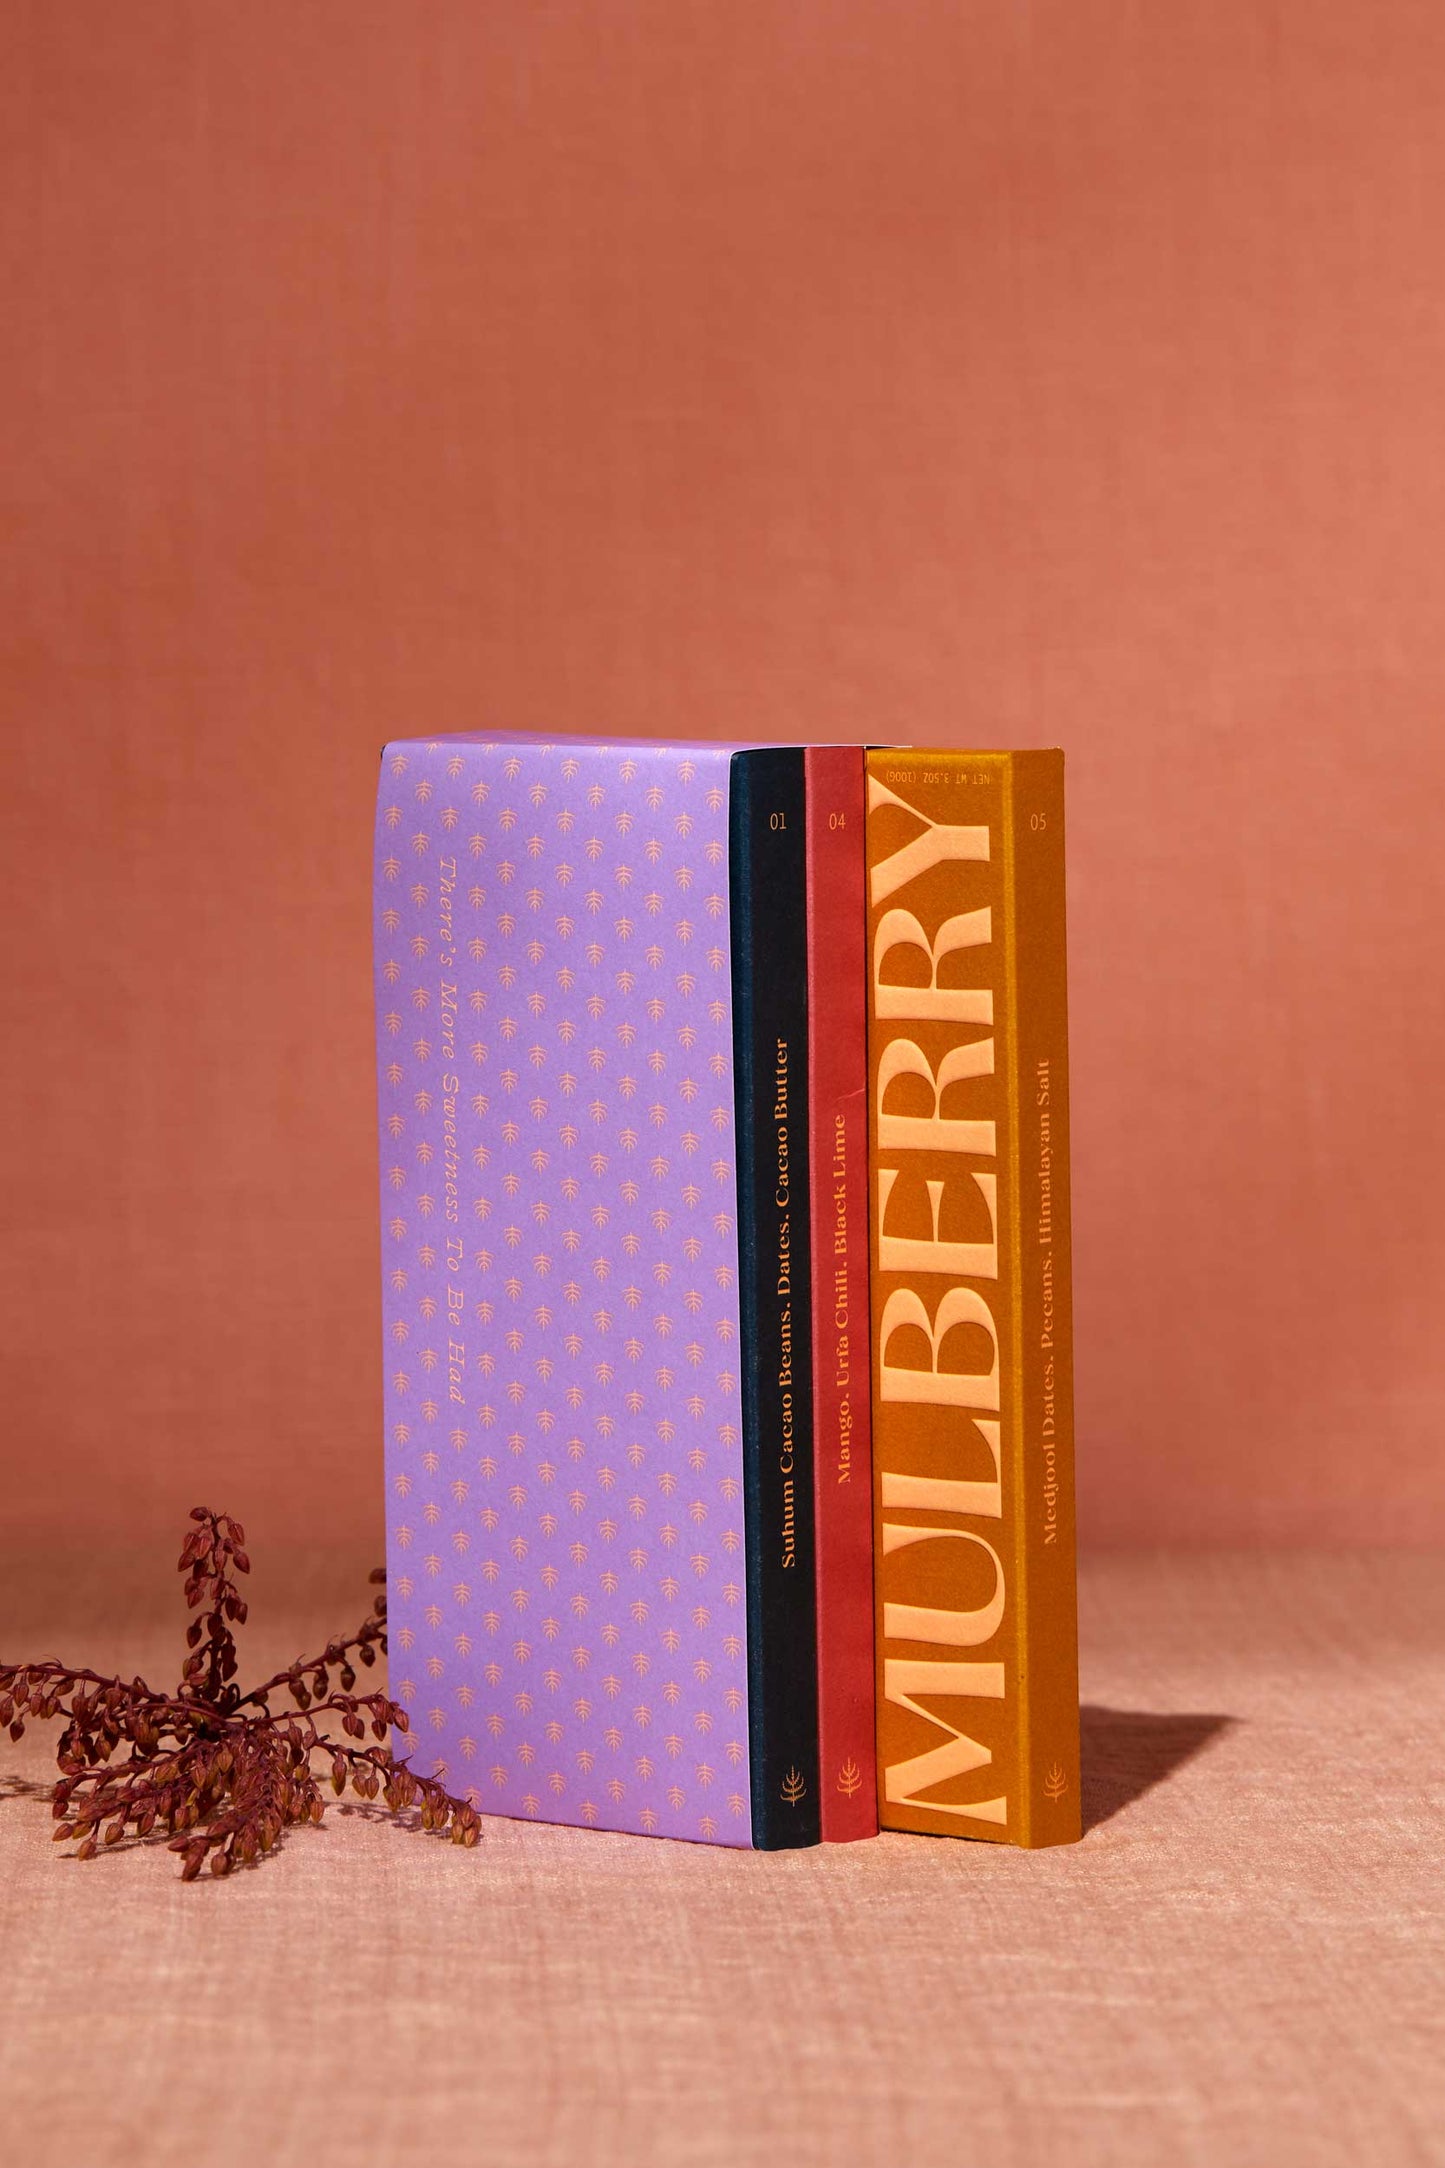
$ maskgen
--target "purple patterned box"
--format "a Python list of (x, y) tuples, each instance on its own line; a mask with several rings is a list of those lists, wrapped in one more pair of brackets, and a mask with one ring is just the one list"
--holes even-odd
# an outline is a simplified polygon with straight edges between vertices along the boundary
[(411, 1758), (491, 1812), (738, 1845), (751, 1843), (728, 882), (729, 747), (454, 737), (387, 747), (378, 806), (375, 925), (380, 1087), (389, 1596), (393, 1690), (411, 1714)]

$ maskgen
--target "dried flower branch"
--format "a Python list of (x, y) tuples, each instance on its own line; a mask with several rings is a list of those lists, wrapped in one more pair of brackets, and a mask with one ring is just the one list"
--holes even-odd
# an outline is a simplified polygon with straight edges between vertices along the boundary
[[(250, 1573), (243, 1530), (233, 1518), (197, 1507), (178, 1564), (192, 1618), (180, 1683), (173, 1696), (155, 1692), (139, 1677), (129, 1682), (49, 1661), (0, 1667), (0, 1722), (18, 1742), (28, 1719), (68, 1718), (56, 1750), (60, 1776), (52, 1792), (56, 1841), (77, 1839), (77, 1858), (92, 1859), (100, 1847), (165, 1831), (192, 1881), (209, 1858), (211, 1873), (220, 1876), (270, 1850), (290, 1823), (320, 1823), (325, 1810), (323, 1783), (372, 1801), (380, 1794), (394, 1813), (419, 1805), (421, 1826), (469, 1847), (481, 1834), (477, 1811), (395, 1758), (384, 1743), (389, 1729), (408, 1731), (405, 1710), (382, 1693), (356, 1695), (357, 1663), (368, 1669), (387, 1647), (385, 1593), (355, 1632), (243, 1694), (238, 1690), (235, 1628), (246, 1623), (247, 1607), (235, 1576)], [(311, 1759), (329, 1756), (329, 1768), (318, 1778)], [(291, 1705), (272, 1711), (271, 1696), (288, 1696)]]

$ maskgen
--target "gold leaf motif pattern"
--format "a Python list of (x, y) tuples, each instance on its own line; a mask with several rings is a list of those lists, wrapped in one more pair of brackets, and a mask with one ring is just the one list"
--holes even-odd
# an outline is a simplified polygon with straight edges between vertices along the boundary
[(394, 1692), (413, 1715), (412, 1752), (487, 1811), (741, 1845), (750, 1843), (727, 858), (728, 749), (498, 739), (409, 742), (387, 749), (378, 819), (376, 948), (381, 1087), (388, 1529)]

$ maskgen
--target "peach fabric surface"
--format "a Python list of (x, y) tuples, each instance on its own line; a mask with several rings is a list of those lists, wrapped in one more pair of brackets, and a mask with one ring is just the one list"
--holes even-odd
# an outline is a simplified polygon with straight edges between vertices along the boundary
[(391, 735), (479, 727), (1066, 747), (1069, 757), (1082, 1527), (1096, 1542), (1445, 1542), (1445, 1158), (1427, 1143), (1445, 1057), (1445, 459), (1445, 11), (1436, 0), (915, 0), (242, 0), (14, 0), (0, 70), (0, 701), (7, 755), (0, 824), (9, 910), (0, 973), (6, 1518), (37, 1536), (139, 1532), (204, 1498), (234, 1506), (262, 1541), (378, 1538), (379, 1393), (366, 848), (378, 748)]
[[(29, 1740), (0, 1766), (0, 2082), (6, 2159), (29, 2168), (307, 2168), (319, 2159), (375, 2168), (469, 2159), (525, 2168), (704, 2168), (764, 2160), (884, 2168), (919, 2160), (1010, 2168), (1229, 2163), (1231, 2168), (1369, 2168), (1445, 2160), (1445, 1911), (1439, 1857), (1445, 1759), (1445, 1561), (1431, 1555), (1214, 1554), (1093, 1555), (1083, 1570), (1086, 1839), (1077, 1847), (1033, 1854), (910, 1837), (773, 1857), (489, 1820), (479, 1850), (464, 1854), (359, 1812), (290, 1838), (277, 1857), (223, 1885), (182, 1886), (159, 1849), (71, 1865), (50, 1848), (46, 1748)], [(147, 1562), (69, 1583), (57, 1558), (13, 1559), (0, 1603), (0, 1649), (29, 1654), (47, 1646), (159, 1677), (174, 1660), (180, 1628)], [(336, 1555), (258, 1567), (251, 1661), (284, 1661), (349, 1618), (360, 1573)]]

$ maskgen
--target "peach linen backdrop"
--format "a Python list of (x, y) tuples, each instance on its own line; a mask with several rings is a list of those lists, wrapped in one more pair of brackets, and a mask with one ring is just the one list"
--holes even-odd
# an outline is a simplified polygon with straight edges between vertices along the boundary
[(3, 1524), (18, 1538), (117, 1536), (163, 1555), (194, 1498), (232, 1507), (263, 1541), (381, 1543), (367, 834), (382, 739), (481, 727), (1064, 745), (1070, 755), (1081, 1517), (1087, 1542), (1445, 1541), (1445, 1165), (1436, 1140), (1445, 1049), (1445, 706), (1445, 15), (1433, 0), (1178, 0), (1154, 10), (1091, 0), (743, 0), (245, 2), (15, 3), (0, 28), (0, 189), (5, 297), (0, 405), (0, 680), (5, 736)]

